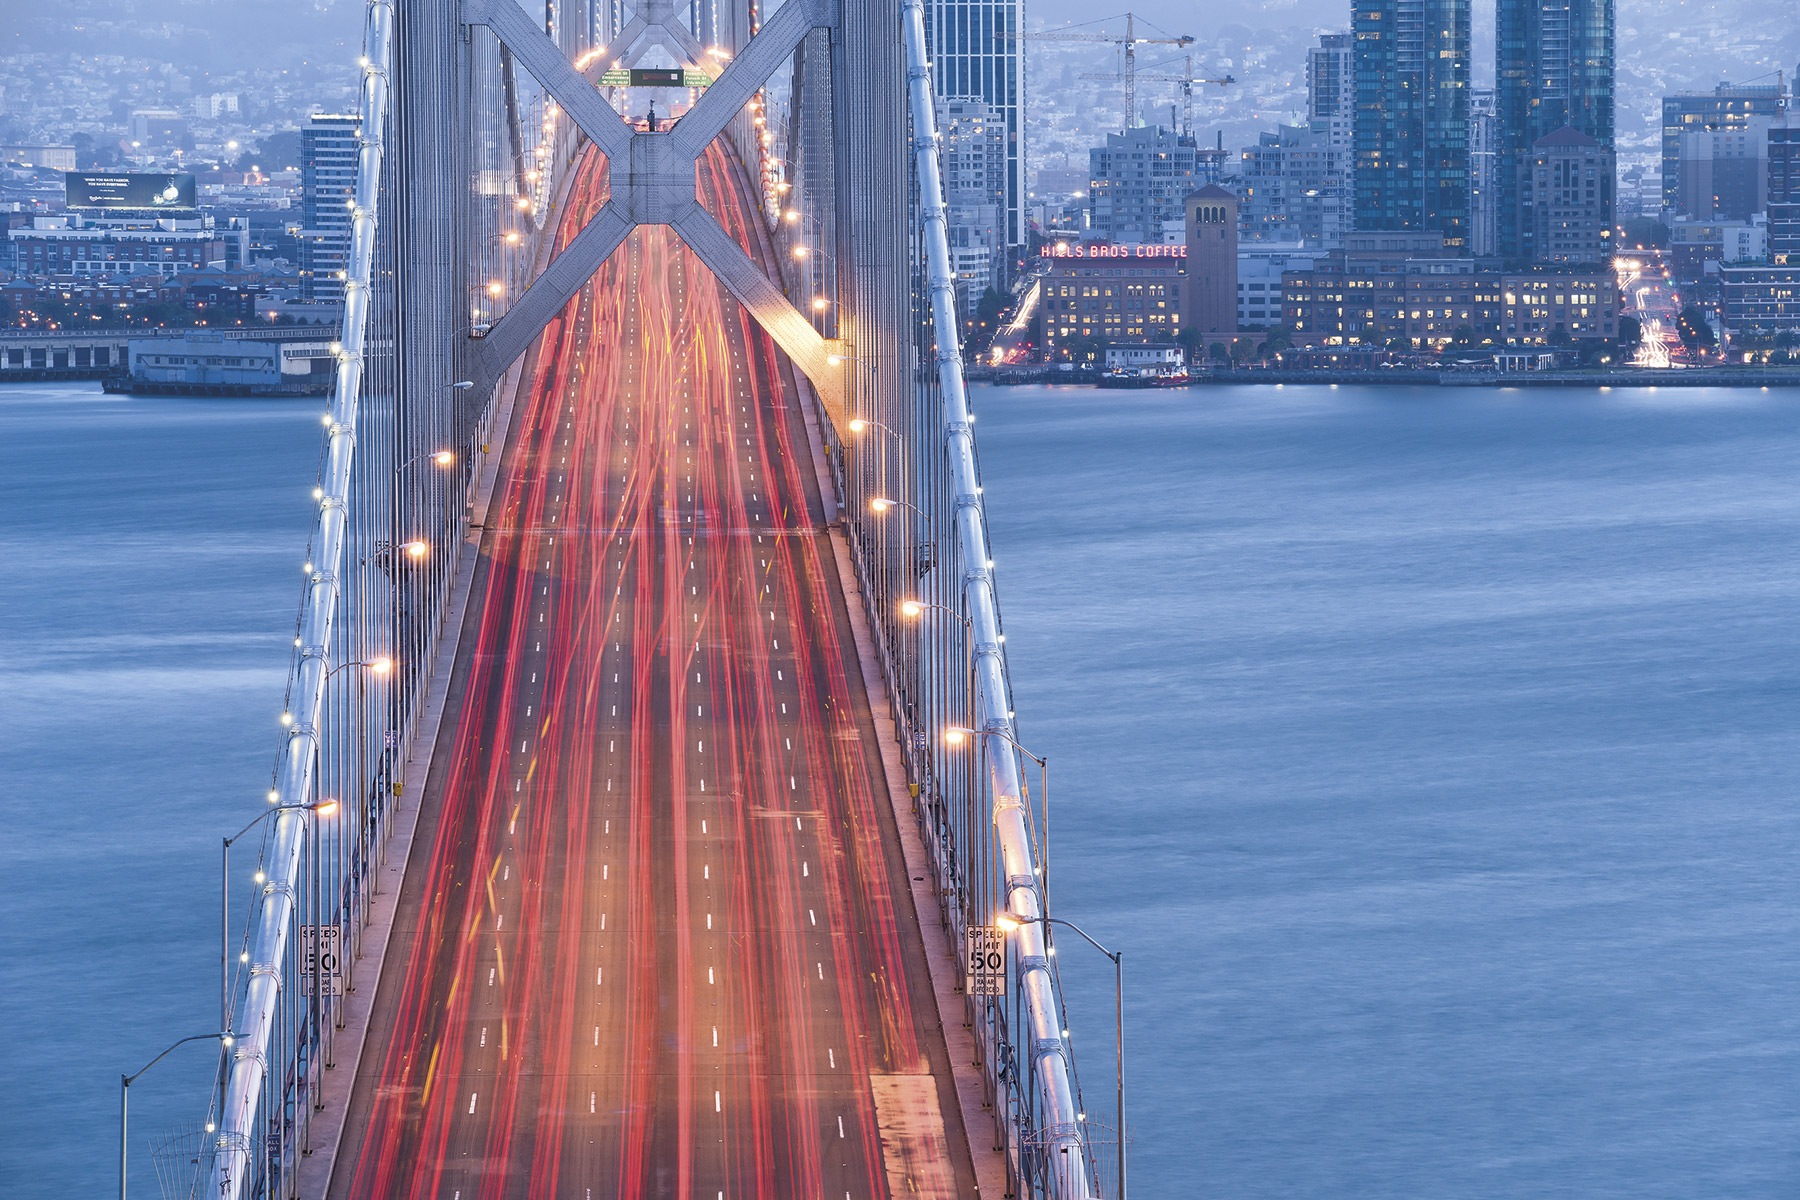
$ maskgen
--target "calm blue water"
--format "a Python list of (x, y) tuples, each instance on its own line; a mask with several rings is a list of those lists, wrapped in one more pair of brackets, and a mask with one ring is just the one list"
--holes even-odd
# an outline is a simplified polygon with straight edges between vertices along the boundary
[[(1052, 753), (1056, 910), (1126, 949), (1138, 1196), (1793, 1197), (1800, 1185), (1800, 922), (1795, 751), (1800, 438), (1792, 393), (1381, 391), (1292, 388), (1159, 394), (1035, 388), (978, 392), (986, 479), (1024, 739)], [(218, 837), (254, 814), (268, 773), (318, 446), (315, 404), (107, 399), (87, 386), (0, 389), (0, 1000), (0, 1196), (85, 1197), (113, 1187), (117, 1081), (177, 1034), (205, 1029), (216, 998), (215, 899)], [(1093, 1112), (1110, 1108), (1111, 980), (1103, 960), (1063, 941)], [(212, 1060), (197, 1048), (134, 1087), (134, 1128), (145, 1135), (197, 1114)], [(138, 1138), (133, 1195), (156, 1194)]]
[[(1164, 1197), (1794, 1197), (1800, 1190), (1800, 807), (1796, 803), (1800, 395), (1754, 391), (1389, 391), (1291, 387), (1163, 393), (991, 388), (978, 393), (983, 464), (1024, 740), (1051, 755), (1057, 910), (1126, 949), (1137, 1194)], [(1111, 1110), (1112, 984), (1106, 961), (1064, 938), (1064, 971), (1088, 967), (1074, 1007), (1091, 1110)]]
[[(310, 493), (319, 446), (318, 402), (139, 399), (103, 396), (96, 385), (7, 385), (0, 389), (0, 816), (0, 1197), (65, 1198), (116, 1194), (118, 1073), (137, 1070), (176, 1037), (217, 1027), (217, 904), (219, 839), (255, 815), (268, 780), (311, 514)], [(169, 1058), (132, 1088), (133, 1196), (158, 1195), (144, 1139), (203, 1116), (214, 1053), (198, 1043)]]

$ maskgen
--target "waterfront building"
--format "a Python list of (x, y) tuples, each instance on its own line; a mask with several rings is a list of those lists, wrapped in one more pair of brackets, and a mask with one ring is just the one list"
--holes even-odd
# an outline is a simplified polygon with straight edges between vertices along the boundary
[(1255, 328), (1279, 328), (1284, 318), (1282, 279), (1287, 272), (1310, 269), (1322, 250), (1317, 246), (1301, 242), (1287, 243), (1242, 242), (1239, 249), (1237, 275), (1237, 321), (1239, 330)]
[(1787, 92), (1784, 84), (1735, 85), (1725, 81), (1708, 93), (1684, 93), (1665, 97), (1662, 103), (1662, 207), (1679, 211), (1681, 200), (1681, 134), (1745, 129), (1753, 118), (1778, 116), (1787, 109)]
[(1053, 359), (1078, 340), (1095, 339), (1114, 344), (1133, 341), (1173, 343), (1182, 324), (1185, 247), (1142, 244), (1127, 246), (1062, 242), (1046, 245), (1041, 252), (1050, 267), (1041, 280), (1046, 350)]
[(1615, 221), (1614, 193), (1616, 166), (1614, 151), (1577, 129), (1567, 126), (1535, 142), (1520, 194), (1520, 206), (1525, 218), (1525, 243), (1530, 249), (1532, 262), (1539, 264), (1599, 263), (1611, 259)]
[(999, 128), (1004, 161), (1001, 176), (1000, 214), (1002, 225), (998, 239), (1005, 261), (996, 267), (1001, 279), (1010, 279), (1010, 263), (1021, 262), (1027, 239), (1025, 212), (1027, 196), (1024, 105), (1026, 96), (1023, 48), (1022, 0), (930, 0), (925, 9), (935, 95), (945, 100), (979, 100), (990, 109)]
[(1091, 235), (1119, 245), (1159, 241), (1164, 220), (1183, 218), (1183, 198), (1202, 182), (1202, 162), (1214, 156), (1198, 152), (1194, 140), (1160, 126), (1144, 126), (1106, 135), (1106, 145), (1090, 149), (1089, 228)]
[(1619, 296), (1610, 265), (1511, 271), (1477, 269), (1476, 262), (1449, 249), (1434, 234), (1350, 234), (1344, 247), (1321, 256), (1310, 269), (1291, 271), (1283, 278), (1285, 322), (1295, 346), (1327, 347), (1362, 346), (1442, 349), (1445, 345), (1492, 346), (1552, 346), (1611, 340), (1618, 336)]
[[(1496, 107), (1499, 127), (1497, 225), (1497, 253), (1513, 264), (1539, 260), (1530, 243), (1535, 221), (1523, 194), (1529, 184), (1537, 142), (1568, 126), (1610, 151), (1615, 147), (1614, 53), (1614, 0), (1496, 0)], [(1608, 222), (1613, 218), (1609, 197)]]
[(351, 237), (349, 202), (354, 192), (359, 148), (360, 117), (354, 115), (314, 114), (302, 132), (302, 226), (299, 232), (301, 293), (308, 299), (341, 302), (343, 295), (342, 273), (346, 269)]
[(1358, 230), (1385, 231), (1420, 230), (1441, 234), (1446, 245), (1463, 252), (1469, 248), (1469, 144), (1470, 0), (1358, 0), (1354, 10), (1356, 108), (1354, 153), (1355, 223)]
[(1206, 335), (1235, 333), (1237, 329), (1237, 283), (1239, 243), (1239, 216), (1237, 196), (1220, 185), (1210, 184), (1187, 195), (1184, 202), (1186, 229), (1185, 255), (1187, 274), (1182, 308), (1187, 318), (1181, 327), (1195, 329)]

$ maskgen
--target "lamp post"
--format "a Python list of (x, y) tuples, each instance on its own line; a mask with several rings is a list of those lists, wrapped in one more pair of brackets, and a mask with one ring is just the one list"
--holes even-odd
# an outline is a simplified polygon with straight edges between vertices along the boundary
[(400, 463), (393, 469), (396, 476), (406, 468), (420, 462), (429, 460), (441, 468), (447, 468), (454, 464), (455, 454), (449, 450), (439, 450), (429, 453), (415, 456)]
[[(1023, 917), (1007, 910), (996, 915), (995, 924), (1010, 932), (1028, 924), (1040, 924), (1046, 926), (1045, 933), (1048, 942), (1050, 925), (1061, 925), (1071, 930), (1111, 960), (1115, 968), (1116, 1093), (1116, 1129), (1118, 1164), (1118, 1187), (1117, 1200), (1126, 1200), (1126, 1143), (1124, 1117), (1122, 990), (1122, 951), (1111, 951), (1072, 922), (1052, 917)], [(1049, 953), (1054, 954), (1053, 944)]]
[(1042, 880), (1041, 887), (1047, 904), (1048, 879), (1049, 823), (1047, 776), (1047, 757), (1037, 756), (1010, 735), (1000, 730), (979, 731), (969, 727), (950, 726), (945, 729), (945, 740), (953, 745), (959, 744), (963, 737), (995, 736), (1004, 740), (1020, 753), (1040, 766), (1040, 802), (1043, 813), (1043, 834), (1040, 849)]
[[(316, 803), (295, 805), (275, 805), (260, 814), (235, 835), (222, 839), (221, 880), (221, 1027), (228, 1030), (230, 1025), (229, 1002), (229, 853), (233, 844), (242, 838), (269, 816), (283, 812), (309, 812), (328, 817), (337, 810), (338, 802), (333, 799)], [(262, 882), (262, 872), (258, 872), (257, 882)]]
[[(229, 1047), (234, 1040), (227, 1030), (184, 1037), (174, 1042), (136, 1073), (127, 1075), (121, 1072), (119, 1171), (119, 1200), (126, 1200), (128, 1175), (128, 1102), (129, 1088), (135, 1081), (181, 1045), (200, 1040), (217, 1040), (225, 1047)], [(207, 1132), (212, 1133), (213, 1126), (209, 1122)]]
[(853, 433), (859, 434), (868, 428), (878, 429), (899, 440), (904, 440), (901, 434), (882, 423), (862, 418), (854, 418), (848, 422), (848, 428)]

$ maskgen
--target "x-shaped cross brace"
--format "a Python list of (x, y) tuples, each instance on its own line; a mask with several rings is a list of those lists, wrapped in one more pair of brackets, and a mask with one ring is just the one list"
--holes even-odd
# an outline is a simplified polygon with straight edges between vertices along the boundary
[[(635, 226), (669, 225), (809, 379), (839, 434), (848, 437), (843, 368), (832, 361), (831, 346), (697, 200), (697, 162), (711, 143), (811, 30), (838, 25), (838, 0), (788, 0), (670, 130), (648, 133), (630, 127), (514, 0), (464, 0), (464, 23), (488, 27), (605, 155), (612, 175), (612, 196), (495, 323), (485, 337), (472, 342), (469, 373), (476, 385), (470, 394), (481, 398), (601, 267)], [(613, 44), (628, 49), (645, 33), (637, 17)]]

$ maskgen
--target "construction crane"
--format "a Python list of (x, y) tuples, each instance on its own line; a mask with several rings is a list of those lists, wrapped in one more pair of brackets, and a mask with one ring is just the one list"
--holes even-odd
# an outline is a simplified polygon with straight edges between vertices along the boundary
[[(1144, 44), (1187, 46), (1195, 42), (1193, 37), (1184, 34), (1174, 38), (1154, 37), (1140, 37), (1135, 34), (1135, 15), (1128, 12), (1125, 16), (1127, 27), (1124, 37), (1101, 33), (1086, 33), (1055, 31), (1014, 33), (1006, 33), (1006, 37), (1025, 40), (1042, 41), (1106, 43), (1124, 46), (1124, 65), (1121, 75), (1125, 83), (1126, 95), (1125, 125), (1129, 129), (1136, 121), (1136, 71), (1135, 46)], [(1084, 78), (1113, 78), (1108, 76), (1084, 76)]]
[[(1194, 75), (1193, 57), (1189, 55), (1185, 59), (1185, 70), (1182, 76), (1164, 75), (1145, 75), (1138, 77), (1146, 81), (1178, 84), (1181, 88), (1183, 100), (1183, 136), (1193, 137), (1193, 105), (1194, 85), (1214, 84), (1222, 87), (1238, 83), (1229, 73), (1222, 78), (1201, 78)], [(1105, 78), (1102, 76), (1083, 76), (1087, 78)]]

